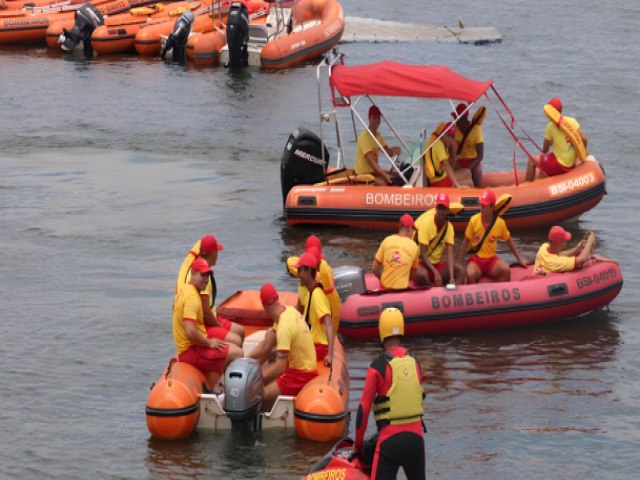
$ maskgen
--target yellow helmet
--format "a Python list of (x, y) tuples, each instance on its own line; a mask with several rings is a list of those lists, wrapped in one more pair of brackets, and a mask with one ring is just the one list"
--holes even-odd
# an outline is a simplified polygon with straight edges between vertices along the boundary
[(383, 342), (386, 338), (399, 335), (404, 337), (404, 318), (402, 312), (397, 308), (393, 307), (389, 307), (384, 309), (380, 316), (379, 323), (379, 333), (381, 342)]

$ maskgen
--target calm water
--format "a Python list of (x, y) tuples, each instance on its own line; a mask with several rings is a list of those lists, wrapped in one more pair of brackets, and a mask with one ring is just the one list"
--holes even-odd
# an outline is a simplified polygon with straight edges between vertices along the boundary
[[(295, 288), (281, 261), (300, 250), (307, 235), (317, 232), (333, 265), (354, 264), (368, 267), (384, 233), (338, 229), (291, 229), (282, 224), (278, 161), (288, 133), (299, 124), (317, 131), (315, 73), (313, 65), (270, 74), (255, 70), (233, 75), (224, 70), (186, 68), (131, 56), (85, 60), (63, 57), (42, 47), (0, 48), (0, 166), (0, 296), (3, 311), (0, 478), (154, 478), (298, 478), (331, 446), (304, 442), (278, 432), (264, 432), (256, 438), (201, 434), (181, 443), (150, 441), (143, 414), (148, 389), (174, 350), (169, 322), (174, 277), (186, 251), (203, 233), (214, 232), (225, 246), (216, 271), (221, 299), (242, 288), (257, 288), (268, 279), (284, 290)], [(621, 261), (626, 287), (608, 310), (546, 328), (409, 341), (427, 371), (428, 476), (444, 479), (479, 478), (636, 478), (640, 463), (640, 361), (636, 257), (638, 187), (637, 107), (639, 103), (640, 6), (632, 2), (489, 2), (481, 8), (459, 0), (416, 7), (416, 1), (344, 2), (345, 14), (442, 25), (494, 26), (504, 35), (502, 44), (479, 47), (455, 44), (352, 44), (341, 47), (352, 65), (389, 58), (410, 63), (445, 64), (476, 79), (491, 78), (527, 130), (541, 140), (545, 122), (540, 106), (554, 95), (563, 98), (566, 112), (576, 116), (589, 136), (591, 152), (602, 161), (608, 175), (608, 197), (571, 228), (576, 238), (596, 230), (600, 253)], [(447, 105), (380, 99), (380, 105), (408, 139), (449, 115)], [(356, 406), (367, 365), (379, 349), (375, 343), (346, 344), (353, 384), (351, 407)], [(511, 163), (512, 146), (491, 115), (486, 124), (486, 164), (503, 168)], [(531, 231), (515, 236), (521, 250), (533, 257), (545, 232)]]

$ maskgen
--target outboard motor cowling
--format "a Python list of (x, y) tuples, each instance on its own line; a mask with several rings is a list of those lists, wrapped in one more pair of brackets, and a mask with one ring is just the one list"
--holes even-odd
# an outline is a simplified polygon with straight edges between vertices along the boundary
[(248, 66), (248, 52), (249, 30), (249, 15), (247, 7), (243, 3), (237, 2), (233, 2), (228, 15), (227, 26), (227, 42), (229, 54), (229, 59), (225, 67), (238, 68), (242, 68)]
[(364, 271), (360, 267), (350, 266), (338, 266), (333, 269), (334, 276), (335, 288), (337, 289), (341, 302), (344, 302), (348, 296), (355, 294), (360, 294), (366, 292), (366, 287)]
[(186, 45), (195, 17), (191, 10), (184, 11), (175, 23), (172, 31), (167, 40), (161, 53), (162, 60), (165, 60), (166, 55), (169, 50), (172, 50), (172, 60), (176, 62), (183, 62), (185, 58), (185, 51)]
[(310, 131), (303, 128), (299, 127), (290, 134), (281, 159), (281, 184), (282, 190), (283, 204), (286, 200), (287, 195), (293, 186), (300, 184), (312, 184), (325, 180), (329, 161), (329, 154), (328, 149), (324, 145), (324, 161), (322, 157), (322, 150), (323, 146), (320, 137)]
[(82, 40), (84, 49), (83, 52), (84, 56), (89, 58), (93, 56), (93, 50), (91, 44), (91, 34), (97, 27), (104, 24), (104, 18), (101, 12), (92, 4), (86, 3), (76, 11), (74, 27), (70, 30), (63, 29), (63, 32), (58, 39), (58, 43), (63, 51), (72, 52)]
[(255, 359), (242, 358), (233, 361), (226, 369), (224, 386), (225, 392), (224, 408), (234, 430), (244, 430), (248, 428), (255, 431), (260, 428), (260, 410), (264, 395), (264, 382), (259, 362)]

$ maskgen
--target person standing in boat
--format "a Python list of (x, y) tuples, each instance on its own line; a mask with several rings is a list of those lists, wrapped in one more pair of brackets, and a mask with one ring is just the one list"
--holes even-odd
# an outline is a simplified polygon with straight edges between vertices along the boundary
[[(260, 291), (260, 298), (264, 309), (274, 323), (273, 328), (267, 331), (263, 340), (249, 353), (249, 357), (257, 359), (262, 364), (262, 370), (265, 386), (265, 395), (262, 406), (264, 411), (269, 411), (279, 395), (287, 395), (294, 396), (312, 379), (318, 375), (315, 350), (310, 330), (300, 313), (293, 306), (286, 306), (281, 303), (277, 291), (273, 285), (265, 282)], [(274, 347), (276, 351), (276, 359), (272, 362), (267, 361)]]
[(514, 243), (504, 220), (494, 212), (496, 200), (495, 193), (490, 188), (482, 192), (480, 199), (480, 212), (472, 216), (466, 229), (460, 252), (460, 265), (464, 265), (464, 258), (469, 246), (471, 255), (466, 267), (466, 275), (467, 283), (476, 283), (482, 275), (486, 275), (496, 282), (505, 282), (510, 280), (511, 276), (510, 266), (496, 255), (497, 239), (504, 240), (520, 265), (527, 266), (527, 261), (521, 257)]
[[(526, 181), (530, 182), (534, 180), (536, 175), (536, 168), (539, 168), (544, 176), (553, 176), (562, 174), (567, 172), (574, 168), (577, 156), (575, 150), (567, 138), (554, 123), (550, 121), (547, 125), (545, 130), (543, 146), (541, 155), (535, 155), (529, 158), (526, 175)], [(587, 146), (588, 139), (575, 118), (567, 116), (563, 116), (563, 121), (570, 124), (578, 133), (585, 147)], [(553, 98), (547, 103), (561, 113), (563, 108), (562, 101), (558, 98)]]
[(208, 337), (204, 321), (204, 309), (200, 293), (206, 287), (211, 269), (207, 261), (202, 258), (196, 258), (191, 265), (191, 274), (188, 282), (179, 289), (174, 300), (172, 324), (173, 330), (173, 336), (177, 351), (176, 357), (179, 361), (189, 363), (203, 372), (207, 380), (207, 386), (211, 391), (215, 388), (222, 373), (230, 362), (243, 356), (243, 352), (238, 346), (219, 339)]
[(476, 114), (470, 122), (468, 116), (468, 105), (460, 103), (451, 114), (456, 124), (455, 141), (454, 147), (456, 154), (456, 173), (460, 169), (469, 169), (472, 177), (473, 185), (477, 187), (481, 186), (482, 174), (482, 164), (484, 149), (484, 145), (483, 132), (481, 124), (481, 118), (486, 111), (485, 107), (479, 107), (480, 115)]
[(595, 246), (596, 238), (594, 232), (589, 232), (586, 239), (580, 241), (575, 247), (565, 250), (568, 241), (571, 240), (571, 233), (565, 230), (560, 226), (553, 226), (550, 230), (548, 236), (549, 243), (543, 243), (537, 253), (534, 268), (534, 274), (539, 275), (543, 275), (554, 272), (558, 273), (572, 271), (580, 267), (589, 260), (600, 261), (611, 261), (607, 258), (592, 254)]
[(391, 174), (380, 166), (378, 161), (380, 145), (390, 157), (400, 154), (401, 151), (399, 146), (389, 147), (378, 130), (381, 119), (381, 114), (380, 110), (375, 104), (369, 108), (368, 117), (369, 124), (367, 129), (363, 130), (358, 137), (356, 148), (355, 173), (359, 175), (362, 174), (372, 174), (375, 179), (375, 184), (380, 186), (392, 184), (392, 178)]
[[(454, 248), (455, 234), (453, 226), (448, 220), (450, 202), (449, 197), (444, 191), (436, 195), (436, 207), (422, 214), (415, 222), (418, 243), (420, 250), (421, 267), (425, 269), (431, 284), (439, 287), (449, 283), (462, 283), (463, 272), (462, 267), (454, 263)], [(446, 251), (446, 260), (443, 259), (443, 255)]]
[(303, 315), (310, 328), (316, 353), (317, 360), (322, 359), (325, 365), (330, 366), (332, 362), (335, 336), (330, 303), (321, 285), (317, 282), (316, 276), (320, 259), (320, 253), (315, 246), (310, 248), (302, 254), (295, 266), (298, 270), (299, 283), (298, 294), (298, 309)]
[(372, 267), (372, 271), (379, 280), (382, 288), (399, 290), (408, 288), (411, 278), (421, 284), (426, 284), (429, 279), (420, 277), (420, 272), (416, 272), (419, 265), (419, 250), (417, 245), (412, 239), (415, 224), (413, 219), (410, 215), (405, 213), (400, 219), (399, 232), (385, 238), (376, 252)]
[[(241, 347), (245, 336), (244, 328), (240, 325), (222, 318), (218, 318), (215, 305), (217, 289), (213, 271), (211, 271), (210, 276), (205, 289), (201, 292), (201, 296), (203, 304), (205, 325), (207, 326), (207, 335), (211, 338), (216, 338), (230, 342)], [(223, 250), (223, 245), (212, 235), (205, 235), (197, 242), (187, 254), (179, 271), (178, 276), (176, 281), (175, 292), (188, 282), (191, 276), (191, 266), (193, 261), (197, 258), (203, 258), (213, 268), (217, 262), (218, 252)]]
[(396, 308), (387, 308), (380, 314), (379, 325), (379, 335), (384, 351), (371, 364), (368, 370), (361, 398), (357, 412), (355, 441), (353, 447), (354, 454), (359, 454), (362, 450), (370, 412), (373, 407), (378, 434), (372, 466), (371, 480), (388, 480), (397, 478), (398, 469), (402, 467), (408, 480), (424, 480), (426, 476), (426, 458), (424, 440), (425, 429), (422, 421), (424, 392), (421, 385), (422, 377), (420, 366), (413, 356), (401, 344), (404, 333), (404, 320), (402, 312)]
[(445, 187), (468, 188), (472, 183), (470, 170), (460, 170), (456, 172), (454, 170), (456, 163), (454, 147), (454, 140), (456, 132), (456, 123), (441, 123), (439, 127), (432, 133), (429, 143), (430, 148), (425, 152), (424, 159), (425, 172), (430, 187), (447, 188)]

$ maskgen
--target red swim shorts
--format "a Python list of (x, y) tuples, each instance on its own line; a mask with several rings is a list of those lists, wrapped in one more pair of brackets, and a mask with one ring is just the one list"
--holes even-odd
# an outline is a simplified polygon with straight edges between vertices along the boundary
[[(443, 261), (441, 261), (435, 264), (432, 264), (435, 269), (442, 275), (442, 273), (447, 267), (447, 262)], [(420, 263), (427, 272), (429, 279), (430, 283), (434, 283), (435, 279), (432, 271), (426, 267), (422, 261)]]
[(306, 371), (295, 369), (287, 369), (281, 376), (276, 379), (277, 384), (282, 394), (293, 396), (297, 395), (302, 388), (312, 379), (318, 375), (318, 371)]
[(474, 162), (475, 158), (457, 158), (456, 161), (458, 168), (469, 168), (472, 163)]
[(224, 340), (230, 331), (232, 323), (224, 318), (218, 317), (218, 321), (219, 321), (222, 327), (212, 326), (206, 328), (207, 336), (209, 338), (218, 338), (216, 339)]
[(318, 362), (319, 362), (323, 361), (328, 354), (329, 350), (328, 345), (322, 344), (314, 344), (315, 349), (316, 353), (316, 358)]
[(476, 255), (470, 256), (469, 263), (472, 262), (476, 264), (484, 275), (488, 275), (491, 270), (495, 264), (499, 261), (499, 257), (496, 255), (486, 258), (481, 258)]
[(429, 186), (432, 187), (443, 187), (441, 188), (448, 187), (452, 187), (453, 183), (450, 177), (445, 177), (445, 178), (439, 181), (433, 182), (429, 182)]
[(222, 348), (216, 349), (195, 345), (178, 355), (178, 360), (192, 365), (204, 373), (213, 372), (222, 373), (224, 369), (224, 365), (229, 349), (229, 345), (225, 344)]
[(559, 175), (567, 172), (573, 169), (575, 167), (566, 167), (560, 164), (557, 159), (554, 153), (550, 151), (550, 153), (540, 155), (539, 167), (546, 175), (551, 176)]

